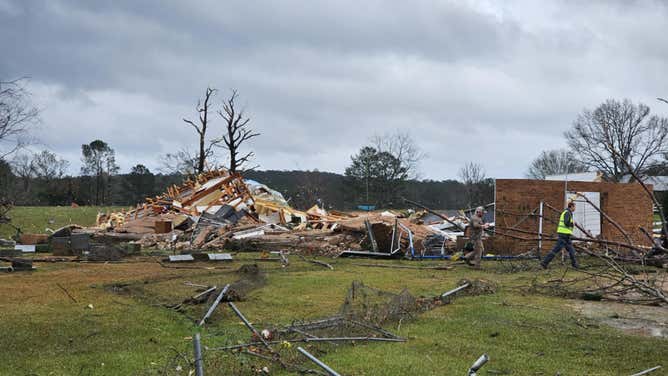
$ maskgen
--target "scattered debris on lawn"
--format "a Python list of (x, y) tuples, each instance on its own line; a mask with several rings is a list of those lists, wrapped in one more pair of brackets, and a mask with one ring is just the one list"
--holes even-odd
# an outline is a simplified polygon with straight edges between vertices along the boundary
[(483, 354), (483, 355), (479, 357), (469, 369), (467, 375), (470, 376), (476, 376), (478, 371), (489, 361), (489, 358), (487, 354)]
[(298, 351), (308, 358), (310, 360), (326, 371), (328, 375), (335, 376), (340, 376), (340, 374), (335, 371), (323, 362), (321, 361), (317, 358), (301, 347), (297, 347)]
[(368, 213), (362, 216), (332, 210), (327, 211), (316, 205), (305, 211), (292, 208), (279, 192), (253, 180), (244, 180), (242, 176), (220, 169), (201, 174), (178, 186), (169, 187), (162, 195), (150, 198), (133, 210), (98, 214), (97, 227), (82, 229), (75, 225), (53, 231), (48, 242), (58, 255), (85, 255), (90, 251), (84, 246), (75, 246), (74, 236), (88, 233), (91, 245), (98, 243), (115, 244), (121, 242), (131, 242), (145, 248), (154, 248), (190, 254), (195, 251), (224, 249), (232, 251), (294, 251), (305, 255), (383, 257), (409, 257), (446, 256), (456, 253), (457, 239), (468, 222), (467, 217), (461, 214), (451, 218), (424, 221), (424, 212), (415, 213), (407, 218), (396, 212)]
[[(204, 325), (207, 319), (208, 319), (227, 293), (231, 285), (227, 284), (221, 291), (216, 299), (210, 307), (207, 312), (202, 319), (198, 324), (198, 326), (200, 326)], [(198, 296), (194, 297), (192, 299), (196, 299)], [(212, 289), (215, 290), (215, 287)], [(209, 291), (211, 290), (206, 290)]]
[(662, 366), (657, 366), (653, 367), (632, 375), (630, 376), (637, 376), (646, 375), (662, 368)]

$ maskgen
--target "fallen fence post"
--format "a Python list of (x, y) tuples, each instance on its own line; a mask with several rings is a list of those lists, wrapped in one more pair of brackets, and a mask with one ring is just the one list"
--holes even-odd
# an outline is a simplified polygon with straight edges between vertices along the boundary
[(470, 287), (471, 284), (467, 282), (467, 283), (464, 284), (456, 288), (446, 292), (441, 295), (441, 298), (445, 298), (458, 292), (466, 288)]
[(205, 315), (199, 323), (198, 326), (200, 326), (204, 325), (205, 321), (210, 317), (215, 309), (221, 301), (222, 299), (226, 294), (230, 286), (228, 283), (222, 290), (221, 292), (209, 309)]
[(662, 366), (658, 366), (651, 368), (632, 375), (630, 376), (638, 376), (645, 375), (662, 368)]
[(340, 376), (340, 374), (335, 371), (327, 365), (318, 359), (307, 351), (301, 347), (298, 347), (297, 350), (316, 364), (326, 371), (329, 375), (334, 376)]
[(261, 334), (253, 326), (244, 316), (232, 302), (228, 302), (228, 304), (239, 318), (241, 319), (244, 324), (252, 333), (256, 335), (267, 349), (272, 350), (271, 346), (270, 345)]
[(195, 358), (194, 363), (195, 361), (195, 370), (197, 376), (204, 376), (202, 355), (200, 339), (200, 334), (196, 333), (193, 337), (194, 354)]
[(476, 376), (477, 374), (476, 372), (480, 370), (489, 360), (489, 358), (487, 354), (483, 354), (482, 356), (478, 358), (468, 371), (468, 376)]

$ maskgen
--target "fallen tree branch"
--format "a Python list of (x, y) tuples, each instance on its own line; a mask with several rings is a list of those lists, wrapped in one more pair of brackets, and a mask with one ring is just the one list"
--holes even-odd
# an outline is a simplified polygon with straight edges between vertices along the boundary
[(78, 304), (77, 300), (70, 294), (68, 290), (63, 287), (60, 283), (56, 283), (57, 287), (59, 287), (73, 302)]
[[(609, 222), (625, 237), (627, 241), (630, 245), (634, 245), (632, 240), (628, 233), (614, 220), (609, 216), (600, 208), (596, 205), (584, 195), (580, 192), (576, 192), (577, 196), (582, 198), (588, 203), (596, 210)], [(641, 256), (635, 255), (639, 257)]]
[(302, 255), (298, 255), (302, 260), (308, 262), (322, 266), (329, 268), (330, 270), (334, 270), (333, 266), (325, 262), (313, 259), (307, 259)]

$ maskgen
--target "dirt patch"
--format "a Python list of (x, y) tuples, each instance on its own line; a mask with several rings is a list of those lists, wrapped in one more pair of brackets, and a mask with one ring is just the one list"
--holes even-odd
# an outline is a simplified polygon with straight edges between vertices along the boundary
[[(244, 264), (237, 270), (237, 274), (241, 277), (239, 279), (231, 284), (226, 296), (226, 301), (241, 301), (245, 300), (248, 294), (254, 290), (263, 287), (267, 281), (265, 274), (260, 269), (257, 264)], [(210, 298), (210, 304), (215, 298), (216, 294), (212, 294)]]
[(610, 302), (599, 302), (578, 301), (570, 303), (572, 307), (587, 318), (593, 319), (612, 327), (619, 329), (628, 334), (650, 337), (668, 338), (668, 307), (663, 307), (641, 306)]

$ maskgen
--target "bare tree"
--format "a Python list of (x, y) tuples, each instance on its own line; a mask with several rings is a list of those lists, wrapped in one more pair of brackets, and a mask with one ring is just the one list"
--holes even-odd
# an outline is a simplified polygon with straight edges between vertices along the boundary
[(37, 179), (41, 179), (47, 182), (61, 178), (64, 176), (69, 165), (69, 162), (46, 150), (33, 155), (31, 163), (34, 175)]
[[(191, 120), (184, 118), (183, 121), (193, 127), (196, 131), (199, 137), (198, 153), (196, 157), (197, 162), (195, 172), (200, 173), (204, 172), (207, 159), (213, 155), (213, 147), (222, 141), (219, 139), (212, 139), (207, 141), (207, 132), (209, 125), (209, 111), (212, 105), (212, 98), (215, 94), (216, 90), (207, 86), (203, 100), (199, 98), (196, 108), (198, 115), (198, 121), (197, 123)], [(180, 161), (184, 161), (182, 157)], [(180, 154), (183, 154), (181, 150)]]
[(475, 205), (481, 204), (483, 188), (486, 180), (486, 173), (482, 165), (472, 162), (468, 162), (459, 170), (458, 175), (465, 187), (467, 196), (467, 206), (471, 207)]
[(405, 132), (396, 132), (392, 134), (375, 135), (371, 141), (376, 150), (381, 153), (386, 152), (390, 154), (400, 162), (399, 167), (403, 170), (407, 171), (409, 179), (418, 179), (420, 174), (419, 171), (419, 164), (426, 156), (419, 148), (410, 134)]
[(198, 163), (199, 161), (198, 156), (190, 152), (186, 147), (173, 153), (168, 153), (161, 157), (159, 171), (166, 174), (180, 174), (187, 177), (193, 176), (197, 174)]
[[(627, 98), (621, 102), (610, 99), (592, 111), (586, 109), (575, 121), (572, 129), (566, 132), (565, 136), (571, 149), (576, 153), (580, 161), (589, 167), (602, 171), (610, 180), (617, 181), (628, 172), (640, 173), (668, 150), (668, 119), (650, 115), (650, 108), (642, 103), (635, 105)], [(631, 171), (621, 160), (628, 160)]]
[(527, 173), (528, 178), (543, 180), (546, 176), (553, 175), (569, 174), (583, 172), (587, 172), (587, 166), (578, 160), (573, 158), (571, 153), (564, 149), (543, 151), (538, 158), (534, 159), (531, 164)]
[(240, 148), (244, 142), (261, 135), (249, 127), (250, 118), (246, 117), (243, 110), (237, 110), (235, 101), (238, 97), (237, 90), (232, 90), (232, 94), (223, 104), (223, 110), (218, 112), (221, 117), (226, 121), (226, 132), (221, 139), (224, 144), (224, 148), (228, 150), (229, 160), (229, 170), (232, 174), (243, 169), (244, 165), (247, 164), (254, 154), (251, 150), (242, 156), (240, 154)]
[(15, 152), (27, 143), (26, 137), (29, 130), (32, 126), (36, 125), (39, 119), (39, 110), (30, 102), (30, 94), (24, 86), (24, 79), (19, 79), (6, 82), (0, 81), (0, 160)]
[(480, 164), (472, 162), (468, 162), (459, 170), (458, 175), (464, 184), (468, 184), (467, 185), (480, 183), (484, 181), (486, 177), (486, 173), (484, 169)]
[(31, 188), (32, 179), (34, 179), (35, 175), (35, 170), (30, 155), (23, 153), (19, 153), (14, 156), (11, 162), (12, 171), (20, 180), (22, 187), (22, 194), (29, 195)]

